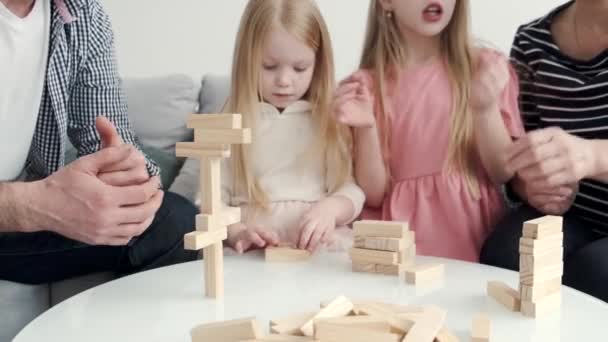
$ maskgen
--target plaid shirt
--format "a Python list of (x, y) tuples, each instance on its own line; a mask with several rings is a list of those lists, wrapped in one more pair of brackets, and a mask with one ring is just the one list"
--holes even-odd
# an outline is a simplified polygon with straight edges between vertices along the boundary
[[(100, 137), (95, 128), (96, 116), (103, 115), (114, 123), (124, 142), (138, 146), (137, 139), (132, 131), (116, 65), (114, 46), (114, 39), (109, 18), (97, 0), (53, 0), (52, 6), (49, 53), (46, 77), (37, 124), (26, 166), (28, 179), (39, 179), (50, 175), (65, 164), (65, 155), (68, 139), (77, 150), (80, 157), (98, 151), (101, 147)], [(159, 171), (155, 163), (148, 158), (147, 163), (148, 172), (152, 175), (157, 175)]]

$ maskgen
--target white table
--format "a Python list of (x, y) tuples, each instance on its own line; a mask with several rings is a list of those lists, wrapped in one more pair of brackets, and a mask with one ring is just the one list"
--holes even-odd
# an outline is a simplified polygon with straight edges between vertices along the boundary
[(225, 257), (225, 299), (219, 301), (203, 298), (203, 262), (194, 262), (159, 269), (123, 278), (86, 291), (49, 310), (26, 327), (13, 341), (20, 342), (59, 341), (64, 342), (102, 341), (181, 342), (190, 341), (189, 332), (192, 327), (203, 322), (256, 316), (266, 330), (269, 319), (317, 309), (320, 302), (343, 294), (352, 299), (368, 299), (405, 304), (438, 305), (448, 310), (446, 325), (464, 342), (469, 341), (471, 320), (473, 314), (483, 311), (490, 315), (493, 326), (492, 342), (546, 341), (551, 342), (580, 341), (606, 341), (608, 319), (608, 304), (569, 288), (564, 288), (561, 312), (536, 320), (508, 311), (485, 295), (486, 282), (490, 280), (502, 280), (515, 287), (518, 281), (517, 273), (470, 263), (422, 257), (418, 257), (418, 263), (442, 262), (446, 264), (445, 286), (441, 287), (416, 288), (395, 277), (351, 272), (348, 257), (343, 254), (319, 254), (310, 262), (294, 264), (267, 264), (259, 253), (254, 255)]

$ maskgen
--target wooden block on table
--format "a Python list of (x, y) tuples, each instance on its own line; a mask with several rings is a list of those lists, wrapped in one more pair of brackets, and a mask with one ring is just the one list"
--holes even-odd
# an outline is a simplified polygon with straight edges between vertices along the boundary
[(315, 335), (315, 340), (325, 342), (372, 342), (399, 342), (401, 339), (399, 335), (386, 332), (379, 332), (370, 330), (344, 326), (327, 324), (321, 324), (316, 328)]
[(552, 312), (559, 311), (561, 306), (561, 292), (557, 292), (543, 298), (539, 299), (535, 302), (523, 301), (521, 304), (521, 311), (524, 316), (535, 318), (541, 317)]
[(563, 247), (563, 233), (559, 233), (551, 235), (539, 240), (528, 238), (520, 238), (519, 250), (520, 254), (527, 254), (538, 255), (552, 252)]
[(206, 297), (219, 298), (223, 297), (224, 293), (223, 251), (223, 247), (222, 243), (216, 243), (204, 249), (203, 251), (205, 267), (205, 279)]
[(472, 342), (489, 342), (491, 334), (491, 322), (489, 318), (486, 314), (479, 314), (473, 317), (472, 326), (472, 332), (471, 334)]
[(408, 229), (408, 224), (404, 222), (386, 221), (377, 221), (365, 220), (356, 222), (353, 225), (354, 235), (361, 237), (372, 237), (395, 238), (403, 238), (407, 236)]
[(375, 272), (378, 274), (397, 276), (401, 275), (405, 272), (406, 266), (401, 264), (395, 265), (385, 265), (378, 264), (376, 267)]
[(425, 311), (414, 324), (402, 341), (405, 342), (433, 342), (444, 323), (447, 312), (437, 307), (428, 307)]
[(561, 291), (562, 282), (560, 277), (553, 279), (531, 285), (520, 284), (520, 296), (522, 301), (535, 302), (545, 297)]
[(213, 146), (203, 145), (192, 142), (178, 142), (176, 145), (175, 152), (177, 157), (186, 158), (200, 159), (209, 158), (226, 158), (230, 157), (231, 153), (230, 149), (224, 146)]
[(405, 266), (410, 268), (415, 266), (416, 254), (416, 246), (417, 245), (413, 244), (406, 247), (406, 248), (400, 255), (400, 259), (399, 261), (401, 265)]
[(193, 114), (188, 116), (187, 123), (187, 128), (194, 129), (238, 129), (242, 127), (242, 116), (239, 114)]
[(203, 129), (195, 129), (195, 143), (200, 144), (221, 145), (244, 144), (250, 144), (252, 135), (251, 133), (251, 129), (247, 128), (241, 129)]
[(265, 249), (265, 258), (266, 262), (299, 262), (309, 260), (312, 254), (307, 250), (297, 249), (289, 247), (269, 247)]
[(397, 252), (380, 251), (356, 248), (352, 248), (350, 251), (350, 256), (353, 262), (366, 263), (370, 263), (384, 265), (395, 265), (399, 263), (399, 253)]
[(516, 312), (520, 311), (520, 296), (518, 292), (502, 282), (496, 281), (489, 281), (487, 284), (487, 295), (489, 296), (510, 310)]
[(317, 314), (316, 310), (315, 312), (311, 312), (294, 314), (284, 317), (270, 320), (270, 326), (283, 326), (285, 327), (290, 326), (294, 326), (298, 329), (304, 324), (313, 318)]
[(303, 324), (300, 329), (304, 336), (314, 336), (314, 320), (322, 318), (341, 317), (349, 315), (354, 308), (353, 303), (344, 296), (340, 296), (329, 303), (326, 307), (321, 309), (312, 319)]
[(559, 216), (546, 216), (539, 218), (525, 222), (523, 226), (523, 237), (527, 238), (538, 239), (544, 238), (548, 236), (562, 232), (563, 218)]
[(445, 268), (444, 264), (429, 264), (427, 265), (421, 265), (409, 268), (405, 270), (405, 279), (408, 284), (413, 284), (417, 285), (422, 284), (427, 284), (434, 281), (442, 279), (444, 276)]
[(191, 330), (192, 342), (207, 342), (211, 341), (226, 342), (238, 342), (244, 340), (256, 339), (260, 335), (259, 328), (255, 319), (253, 318), (242, 319), (204, 324), (200, 325)]
[(560, 249), (555, 249), (543, 254), (531, 255), (533, 254), (520, 254), (519, 261), (519, 268), (520, 272), (534, 272), (548, 266), (553, 266), (562, 263), (563, 257), (563, 248), (558, 248)]
[(375, 331), (375, 332), (388, 333), (390, 332), (390, 326), (387, 320), (381, 317), (373, 316), (346, 316), (344, 317), (324, 318), (316, 319), (314, 320), (315, 332), (317, 332), (320, 325), (335, 325), (354, 328)]
[(269, 335), (265, 335), (254, 340), (242, 341), (243, 342), (313, 342), (314, 340), (313, 338), (304, 336), (282, 335), (280, 334), (273, 334)]
[(219, 159), (202, 159), (200, 162), (200, 175), (201, 197), (201, 209), (200, 207), (201, 214), (215, 215), (220, 213), (223, 206), (221, 199), (221, 179), (220, 168), (221, 164)]
[(227, 239), (227, 227), (222, 228), (206, 232), (198, 231), (193, 232), (189, 233), (184, 236), (184, 249), (189, 250), (198, 251), (216, 243), (220, 243)]
[(397, 238), (388, 238), (366, 237), (359, 236), (355, 238), (354, 247), (357, 248), (374, 250), (395, 252), (399, 252), (405, 250), (406, 244), (406, 240)]
[(520, 272), (520, 283), (526, 285), (533, 285), (555, 279), (560, 278), (563, 274), (563, 262), (555, 265), (542, 268), (539, 272)]

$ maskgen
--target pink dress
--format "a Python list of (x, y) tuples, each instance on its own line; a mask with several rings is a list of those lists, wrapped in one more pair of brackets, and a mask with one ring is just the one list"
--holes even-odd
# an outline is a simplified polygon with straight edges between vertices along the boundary
[[(464, 178), (460, 174), (444, 171), (444, 162), (447, 158), (451, 123), (452, 103), (451, 88), (446, 70), (442, 63), (436, 63), (400, 73), (395, 87), (389, 88), (387, 109), (391, 111), (391, 135), (390, 166), (393, 182), (380, 210), (365, 209), (362, 215), (363, 219), (374, 219), (407, 221), (416, 234), (417, 254), (444, 257), (477, 262), (481, 247), (492, 227), (503, 213), (503, 202), (498, 187), (492, 184), (480, 163), (480, 199), (475, 199), (471, 194)], [(518, 83), (514, 71), (502, 97), (500, 107), (505, 125), (512, 137), (520, 137), (524, 132), (518, 107)], [(366, 81), (371, 82), (371, 75), (363, 70)], [(373, 92), (371, 83), (368, 88)]]

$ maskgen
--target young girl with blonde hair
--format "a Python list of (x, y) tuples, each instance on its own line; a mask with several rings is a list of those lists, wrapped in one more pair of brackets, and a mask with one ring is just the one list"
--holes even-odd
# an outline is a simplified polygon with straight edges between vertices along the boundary
[(304, 249), (314, 250), (324, 245), (334, 245), (336, 227), (346, 232), (346, 225), (360, 214), (365, 194), (352, 182), (351, 139), (347, 126), (339, 125), (332, 115), (332, 97), (335, 85), (332, 49), (327, 27), (315, 2), (311, 0), (250, 0), (242, 17), (234, 52), (231, 89), (225, 112), (243, 114), (243, 127), (251, 127), (253, 132), (252, 144), (233, 148), (231, 157), (224, 171), (224, 199), (229, 205), (242, 207), (242, 222), (229, 227), (228, 244), (239, 252), (279, 244), (287, 244)]
[(505, 151), (523, 131), (517, 103), (518, 91), (516, 77), (504, 56), (490, 49), (474, 47), (469, 33), (469, 0), (371, 0), (367, 30), (360, 70), (342, 82), (335, 96), (334, 109), (338, 120), (353, 127), (355, 142), (355, 177), (368, 198), (363, 217), (408, 221), (416, 234), (418, 253), (476, 261), (489, 229), (502, 213), (502, 202), (499, 187), (514, 175), (506, 166)]

